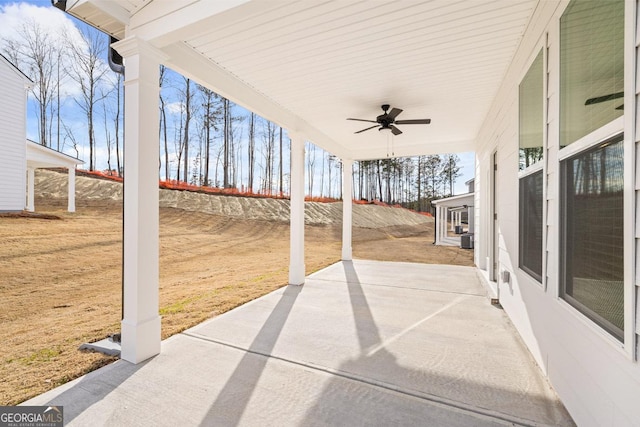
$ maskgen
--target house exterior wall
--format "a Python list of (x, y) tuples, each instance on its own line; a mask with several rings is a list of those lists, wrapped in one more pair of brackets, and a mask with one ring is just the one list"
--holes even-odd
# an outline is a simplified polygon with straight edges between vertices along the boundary
[[(640, 311), (637, 299), (640, 276), (636, 267), (640, 260), (640, 216), (637, 211), (640, 200), (640, 158), (635, 156), (640, 148), (640, 137), (636, 124), (637, 97), (635, 64), (637, 55), (635, 16), (637, 12), (637, 1), (627, 2), (625, 23), (625, 116), (598, 130), (604, 137), (625, 129), (625, 210), (624, 231), (627, 241), (625, 248), (625, 340), (622, 344), (559, 297), (560, 222), (559, 139), (559, 20), (569, 1), (540, 1), (477, 138), (475, 190), (475, 260), (492, 296), (498, 296), (501, 304), (539, 365), (579, 426), (636, 425), (640, 419), (640, 370), (636, 358), (639, 327), (636, 321)], [(543, 235), (543, 282), (539, 282), (518, 267), (519, 212), (518, 197), (519, 168), (518, 163), (518, 86), (540, 49), (547, 49), (545, 59), (546, 127), (544, 168)], [(492, 243), (492, 183), (493, 155), (497, 151), (497, 270), (510, 272), (510, 280), (506, 283), (491, 277)]]
[(4, 59), (0, 57), (0, 83), (2, 87), (2, 94), (0, 101), (0, 211), (22, 211), (25, 207), (26, 199), (26, 100), (25, 77), (20, 75), (15, 68)]

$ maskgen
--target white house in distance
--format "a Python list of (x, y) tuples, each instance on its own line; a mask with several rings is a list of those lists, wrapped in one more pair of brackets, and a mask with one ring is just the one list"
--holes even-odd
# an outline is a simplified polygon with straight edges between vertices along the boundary
[[(432, 204), (435, 208), (435, 245), (460, 246), (467, 249), (473, 249), (472, 236), (468, 235), (474, 233), (474, 178), (464, 183), (468, 186), (468, 192), (465, 194), (457, 195), (433, 201)], [(464, 238), (458, 235), (458, 226), (463, 231), (463, 215), (466, 219), (467, 225)], [(457, 233), (455, 236), (451, 236), (451, 232)]]
[(2, 92), (0, 99), (0, 212), (7, 211), (21, 211), (25, 208), (26, 186), (26, 151), (25, 147), (26, 135), (26, 113), (27, 91), (34, 83), (5, 57), (0, 54), (0, 85)]
[(77, 166), (84, 163), (83, 161), (32, 141), (26, 140), (27, 166), (27, 200), (26, 209), (29, 211), (35, 211), (34, 197), (35, 189), (35, 170), (39, 168), (65, 168), (68, 172), (68, 194), (67, 198), (68, 202), (67, 212), (75, 212), (75, 170)]
[(0, 212), (34, 211), (34, 176), (36, 168), (67, 168), (69, 177), (68, 186), (68, 212), (75, 212), (75, 167), (85, 162), (26, 139), (27, 91), (34, 83), (5, 57), (0, 54), (0, 86), (2, 90), (2, 96), (0, 100)]
[[(496, 0), (451, 2), (447, 0), (390, 2), (258, 0), (175, 2), (156, 0), (58, 0), (57, 5), (120, 40), (112, 46), (124, 57), (126, 72), (126, 127), (124, 266), (125, 305), (122, 326), (122, 358), (136, 364), (160, 352), (160, 318), (158, 314), (158, 131), (158, 65), (165, 65), (287, 129), (292, 139), (290, 284), (304, 283), (304, 141), (310, 141), (341, 158), (345, 168), (343, 194), (351, 194), (351, 162), (387, 157), (390, 146), (395, 156), (476, 151), (474, 260), (492, 298), (497, 298), (578, 425), (637, 425), (640, 415), (638, 264), (640, 260), (638, 125), (638, 0)], [(380, 123), (382, 132), (353, 133), (362, 129), (348, 117), (377, 118), (384, 103), (404, 110), (400, 119), (432, 118), (429, 126), (397, 126), (404, 134), (391, 133), (389, 124)], [(351, 203), (344, 203), (342, 259), (351, 259)]]
[[(435, 244), (439, 245), (458, 246), (461, 244), (460, 234), (463, 232), (456, 232), (463, 229), (463, 213), (467, 215), (468, 221), (465, 233), (473, 233), (473, 213), (474, 193), (469, 193), (441, 199), (431, 202), (436, 209), (435, 216)], [(455, 232), (455, 236), (450, 235), (450, 232)]]

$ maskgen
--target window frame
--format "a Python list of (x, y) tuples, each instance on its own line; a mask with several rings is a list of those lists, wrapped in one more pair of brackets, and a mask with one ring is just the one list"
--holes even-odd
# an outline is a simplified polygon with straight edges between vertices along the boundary
[[(607, 138), (603, 136), (612, 137), (615, 135), (617, 127), (612, 127), (612, 123), (622, 122), (625, 116), (624, 112), (619, 116), (599, 128), (595, 129), (572, 142), (568, 142), (565, 146), (561, 146), (562, 140), (562, 56), (561, 48), (562, 44), (562, 19), (569, 8), (574, 1), (585, 1), (583, 0), (568, 0), (558, 15), (556, 22), (556, 31), (557, 35), (554, 40), (558, 47), (556, 52), (557, 58), (557, 76), (556, 83), (554, 88), (557, 92), (558, 97), (556, 107), (558, 124), (557, 133), (558, 154), (563, 156), (562, 158), (572, 156), (580, 151), (588, 149), (592, 146), (602, 142), (602, 140), (597, 142), (593, 139)], [(630, 64), (635, 64), (635, 58), (630, 58), (627, 52), (628, 34), (629, 30), (628, 26), (632, 26), (635, 31), (635, 9), (633, 15), (633, 19), (629, 19), (627, 15), (629, 14), (631, 8), (627, 6), (624, 13), (624, 29), (623, 34), (624, 40), (623, 45), (625, 46), (623, 55), (624, 61), (623, 69), (624, 73), (624, 79), (623, 88), (625, 92), (623, 101), (628, 101), (627, 87), (629, 80), (628, 70)], [(573, 145), (578, 145), (577, 142), (582, 142), (581, 148), (575, 146), (573, 150), (566, 150)], [(622, 129), (622, 124), (618, 127)]]
[[(545, 32), (537, 43), (524, 68), (518, 84), (518, 102), (518, 133), (517, 158), (518, 180), (517, 202), (518, 210), (518, 270), (524, 273), (524, 277), (530, 278), (532, 282), (540, 286), (546, 291), (547, 285), (547, 259), (546, 255), (547, 239), (547, 174), (549, 123), (548, 116), (549, 107), (548, 103), (549, 85), (549, 33)], [(542, 134), (542, 158), (524, 169), (520, 169), (520, 85), (539, 55), (542, 55), (542, 71), (543, 75), (542, 84), (542, 123), (543, 127)], [(540, 278), (528, 269), (522, 267), (521, 262), (522, 250), (520, 222), (522, 217), (520, 186), (521, 180), (526, 177), (542, 170), (543, 187), (542, 192), (542, 256), (542, 270)]]
[[(545, 212), (546, 208), (545, 187), (545, 172), (541, 160), (525, 170), (527, 173), (520, 175), (518, 181), (518, 243), (518, 268), (527, 274), (539, 284), (543, 283), (545, 272), (545, 259), (544, 255), (545, 251)], [(541, 172), (542, 180), (542, 196), (540, 201), (542, 208), (541, 221), (540, 225), (542, 234), (542, 244), (540, 256), (541, 260), (541, 269), (540, 274), (532, 270), (527, 266), (523, 264), (523, 250), (524, 244), (523, 239), (522, 224), (524, 211), (523, 207), (522, 192), (521, 186), (524, 179), (532, 176)]]
[[(636, 22), (638, 11), (635, 2), (625, 2), (624, 25), (624, 103), (627, 107), (621, 116), (564, 147), (560, 148), (560, 130), (559, 123), (561, 111), (560, 98), (560, 65), (561, 59), (560, 48), (561, 30), (560, 19), (569, 5), (569, 0), (556, 13), (556, 18), (553, 26), (548, 33), (553, 50), (550, 55), (554, 66), (546, 69), (548, 73), (553, 73), (549, 82), (549, 92), (558, 95), (548, 107), (556, 113), (550, 120), (557, 122), (548, 129), (554, 133), (548, 135), (552, 140), (550, 157), (553, 161), (552, 167), (555, 175), (559, 171), (560, 161), (598, 144), (620, 132), (624, 132), (624, 224), (625, 228), (624, 257), (625, 266), (624, 277), (624, 340), (621, 342), (560, 297), (560, 272), (559, 258), (561, 249), (559, 237), (553, 244), (558, 256), (554, 257), (558, 264), (552, 277), (546, 277), (553, 285), (552, 291), (554, 300), (564, 309), (569, 317), (582, 324), (586, 330), (594, 334), (630, 360), (637, 360), (640, 353), (637, 349), (638, 340), (636, 334), (635, 321), (637, 308), (635, 283), (636, 271), (635, 263), (637, 255), (635, 217), (637, 201), (635, 188), (636, 154), (637, 150), (635, 140), (631, 135), (636, 135), (637, 119), (636, 97), (636, 66), (638, 55), (636, 51), (636, 36), (638, 32)], [(560, 226), (561, 221), (559, 206), (551, 212), (546, 212), (545, 218)], [(554, 178), (550, 189), (558, 198), (561, 192), (560, 179)]]
[[(559, 247), (558, 290), (558, 299), (565, 305), (582, 318), (589, 323), (592, 328), (596, 328), (619, 346), (624, 346), (627, 325), (626, 318), (626, 296), (623, 302), (623, 307), (624, 327), (620, 338), (613, 330), (615, 326), (609, 327), (610, 322), (599, 315), (571, 295), (567, 294), (565, 289), (566, 285), (567, 252), (566, 248), (567, 242), (568, 217), (560, 214), (559, 233), (558, 243)], [(580, 150), (575, 150), (569, 155), (565, 152), (558, 164), (559, 180), (558, 179), (559, 190), (559, 213), (561, 214), (566, 211), (567, 197), (567, 186), (561, 184), (566, 183), (566, 167), (564, 162), (598, 148), (599, 145), (619, 139), (617, 142), (621, 142), (624, 150), (625, 148), (624, 130), (620, 127), (619, 131), (605, 137), (592, 141), (587, 147)], [(627, 285), (623, 280), (623, 287)], [(592, 136), (595, 132), (586, 136)], [(622, 119), (618, 118), (614, 122)], [(572, 144), (564, 148), (569, 148)]]
[[(518, 99), (517, 103), (518, 107), (518, 148), (517, 152), (518, 156), (518, 178), (525, 176), (533, 171), (537, 171), (546, 161), (547, 138), (547, 107), (548, 81), (547, 54), (548, 50), (547, 45), (547, 35), (543, 36), (544, 43), (538, 43), (527, 63), (526, 67), (519, 81), (518, 88)], [(542, 150), (542, 157), (538, 160), (523, 169), (520, 169), (520, 130), (522, 126), (520, 112), (520, 106), (521, 96), (520, 89), (523, 81), (531, 69), (536, 60), (541, 55), (542, 62), (542, 86), (541, 90), (542, 104)]]

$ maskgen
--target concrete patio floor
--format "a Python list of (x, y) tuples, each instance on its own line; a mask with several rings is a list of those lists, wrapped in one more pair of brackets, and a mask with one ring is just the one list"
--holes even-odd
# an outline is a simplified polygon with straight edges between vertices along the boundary
[(137, 366), (121, 360), (24, 403), (28, 405), (63, 405), (66, 426), (328, 426), (414, 426), (575, 425), (540, 371), (502, 310), (490, 305), (474, 268), (451, 266), (365, 261), (340, 262), (309, 276), (304, 286), (288, 286), (163, 341), (161, 354)]

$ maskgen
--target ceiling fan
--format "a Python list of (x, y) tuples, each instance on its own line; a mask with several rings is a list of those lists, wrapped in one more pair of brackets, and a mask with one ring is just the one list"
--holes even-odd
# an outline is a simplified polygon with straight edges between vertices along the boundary
[(388, 112), (390, 105), (384, 103), (381, 107), (384, 113), (376, 117), (376, 120), (371, 120), (352, 118), (347, 118), (347, 120), (360, 121), (364, 122), (377, 123), (374, 125), (356, 132), (356, 134), (378, 127), (378, 130), (389, 129), (395, 135), (403, 134), (401, 130), (397, 128), (394, 124), (400, 125), (411, 124), (430, 124), (431, 119), (398, 120), (394, 119), (404, 110), (396, 108), (393, 108)]
[[(613, 93), (605, 95), (587, 99), (585, 103), (585, 106), (604, 102), (612, 100), (621, 98), (624, 96), (624, 92), (615, 92), (617, 93)], [(623, 110), (624, 108), (624, 104), (621, 105), (615, 108), (618, 110)]]

